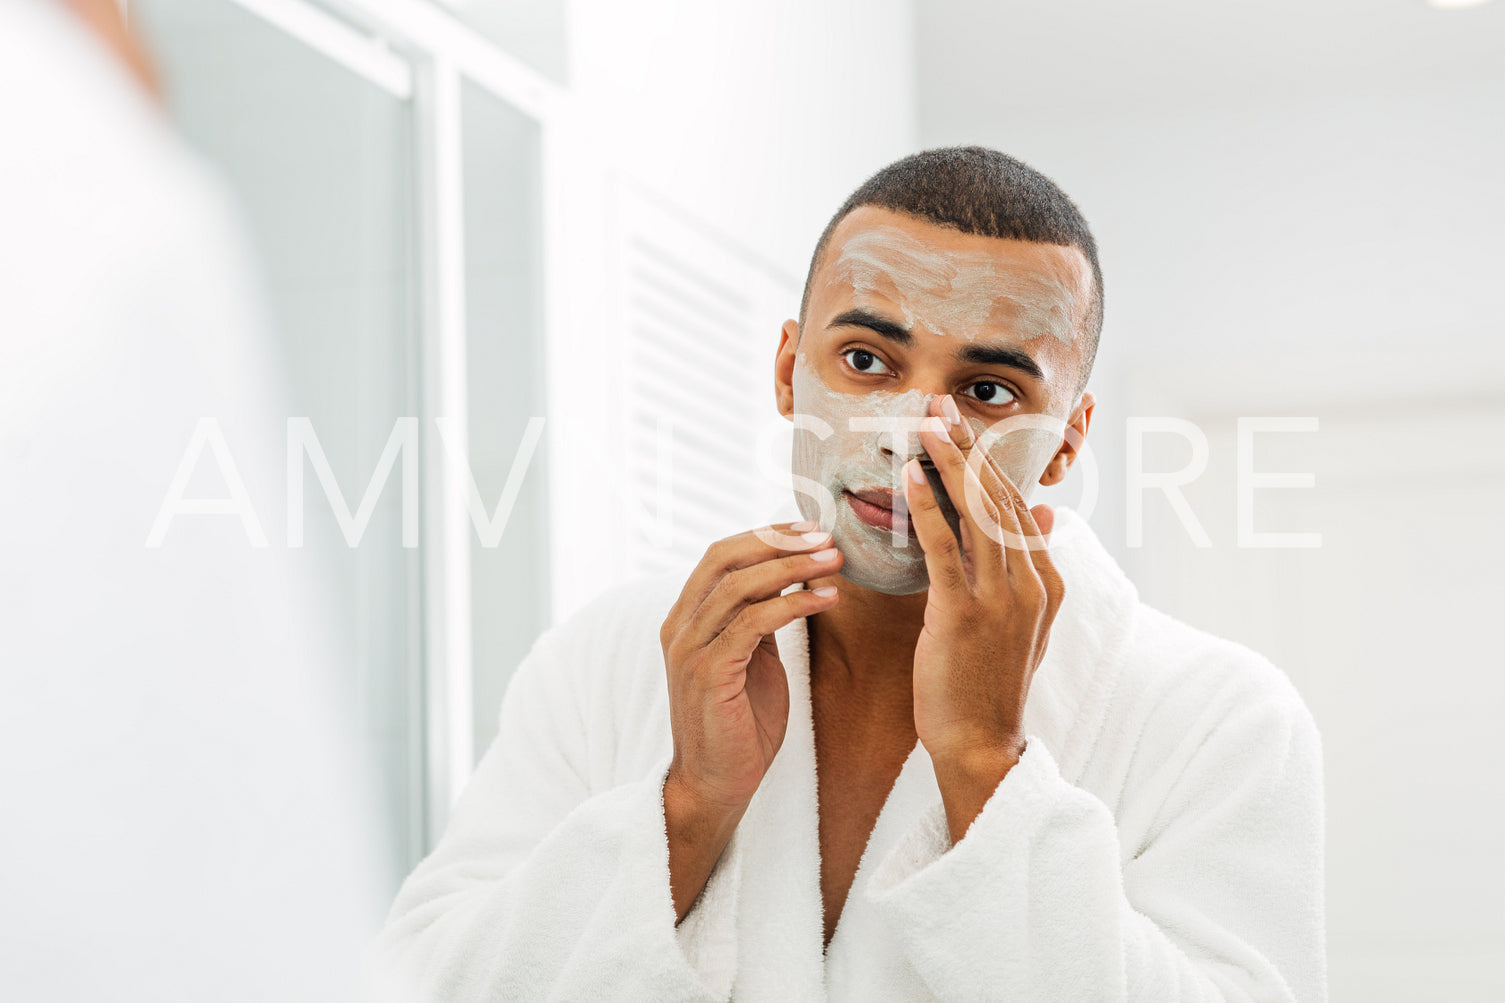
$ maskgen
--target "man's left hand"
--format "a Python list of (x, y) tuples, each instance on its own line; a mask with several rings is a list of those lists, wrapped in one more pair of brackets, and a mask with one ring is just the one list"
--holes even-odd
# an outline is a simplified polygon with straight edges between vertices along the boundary
[(1024, 752), (1023, 713), (1030, 681), (1045, 652), (1051, 627), (1064, 595), (1064, 586), (1045, 549), (1054, 514), (1046, 505), (1030, 510), (1017, 488), (976, 443), (970, 425), (960, 418), (954, 401), (948, 396), (933, 401), (934, 426), (921, 432), (921, 441), (960, 517), (959, 534), (953, 532), (917, 459), (904, 466), (905, 499), (927, 564), (929, 587), (923, 627), (913, 660), (914, 718), (918, 737), (932, 758), (954, 842), (958, 842), (992, 793)]

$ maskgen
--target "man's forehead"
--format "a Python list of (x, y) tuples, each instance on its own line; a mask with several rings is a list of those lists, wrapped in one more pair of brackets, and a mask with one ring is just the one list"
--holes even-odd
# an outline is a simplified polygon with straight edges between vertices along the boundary
[(938, 333), (972, 338), (1006, 330), (1027, 341), (1049, 335), (1066, 345), (1074, 342), (1082, 329), (1091, 296), (1091, 268), (1082, 252), (1074, 247), (970, 234), (922, 218), (866, 205), (845, 216), (833, 232), (817, 278), (817, 293), (834, 308), (839, 300), (902, 313), (908, 326), (920, 325)]
[(1005, 264), (1052, 260), (1058, 265), (1086, 264), (1086, 259), (1080, 250), (1072, 246), (989, 236), (981, 233), (967, 233), (955, 227), (920, 216), (872, 205), (855, 208), (842, 219), (832, 233), (825, 256), (826, 264), (835, 259), (852, 239), (866, 240), (875, 231), (891, 233), (898, 230), (910, 239), (935, 251), (965, 257), (991, 257)]

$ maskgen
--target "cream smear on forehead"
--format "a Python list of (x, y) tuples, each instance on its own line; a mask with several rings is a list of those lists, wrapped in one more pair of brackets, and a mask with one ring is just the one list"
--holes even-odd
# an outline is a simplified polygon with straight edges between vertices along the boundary
[(1026, 340), (1049, 335), (1070, 346), (1077, 330), (1072, 315), (1078, 303), (1077, 289), (1057, 279), (1031, 271), (1000, 268), (993, 256), (975, 252), (942, 251), (925, 244), (896, 226), (877, 226), (857, 232), (844, 242), (840, 255), (830, 267), (831, 279), (849, 281), (859, 305), (869, 305), (877, 296), (895, 305), (904, 315), (906, 328), (919, 324), (934, 332), (973, 339), (990, 328), (1007, 327)]
[[(921, 419), (928, 416), (932, 395), (915, 388), (905, 392), (881, 391), (847, 394), (832, 389), (818, 376), (802, 351), (797, 354), (792, 380), (795, 426), (792, 463), (798, 505), (803, 518), (816, 521), (832, 532), (833, 542), (845, 558), (841, 575), (861, 587), (892, 595), (917, 593), (929, 586), (923, 551), (916, 540), (896, 544), (893, 533), (863, 523), (844, 497), (844, 492), (876, 488), (894, 491), (901, 512), (903, 499), (902, 464), (913, 456), (922, 455), (917, 434), (910, 433), (898, 438), (882, 419)], [(998, 440), (987, 452), (1027, 498), (1056, 448), (1050, 437), (1024, 431)], [(983, 435), (988, 424), (969, 416), (974, 435)], [(853, 419), (870, 419), (862, 423), (879, 428), (853, 428)]]

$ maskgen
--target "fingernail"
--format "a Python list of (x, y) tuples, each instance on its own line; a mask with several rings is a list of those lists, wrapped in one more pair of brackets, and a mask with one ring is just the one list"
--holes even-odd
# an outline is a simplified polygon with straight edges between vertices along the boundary
[(802, 533), (814, 530), (818, 528), (818, 523), (813, 521), (800, 521), (790, 525), (791, 530), (798, 533)]
[(813, 594), (825, 598), (835, 595), (837, 592), (837, 587), (833, 586), (823, 586), (812, 590)]
[(911, 460), (907, 462), (909, 480), (918, 485), (925, 483), (925, 476), (918, 461), (916, 460)]
[(810, 555), (814, 560), (822, 562), (827, 562), (835, 559), (838, 552), (834, 547), (815, 552)]
[(943, 397), (941, 404), (941, 410), (946, 417), (949, 425), (956, 425), (960, 420), (960, 414), (952, 396), (949, 394)]
[(811, 531), (802, 534), (802, 539), (809, 543), (819, 543), (829, 537), (829, 533), (822, 531)]

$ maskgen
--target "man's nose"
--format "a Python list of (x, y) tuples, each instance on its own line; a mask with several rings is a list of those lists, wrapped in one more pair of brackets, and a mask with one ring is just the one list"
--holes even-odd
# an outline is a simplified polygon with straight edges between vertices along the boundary
[(932, 402), (940, 393), (926, 392), (917, 403), (891, 416), (893, 427), (880, 435), (879, 448), (886, 459), (896, 459), (902, 462), (912, 458), (923, 458), (925, 454), (918, 433), (922, 423), (929, 418)]

